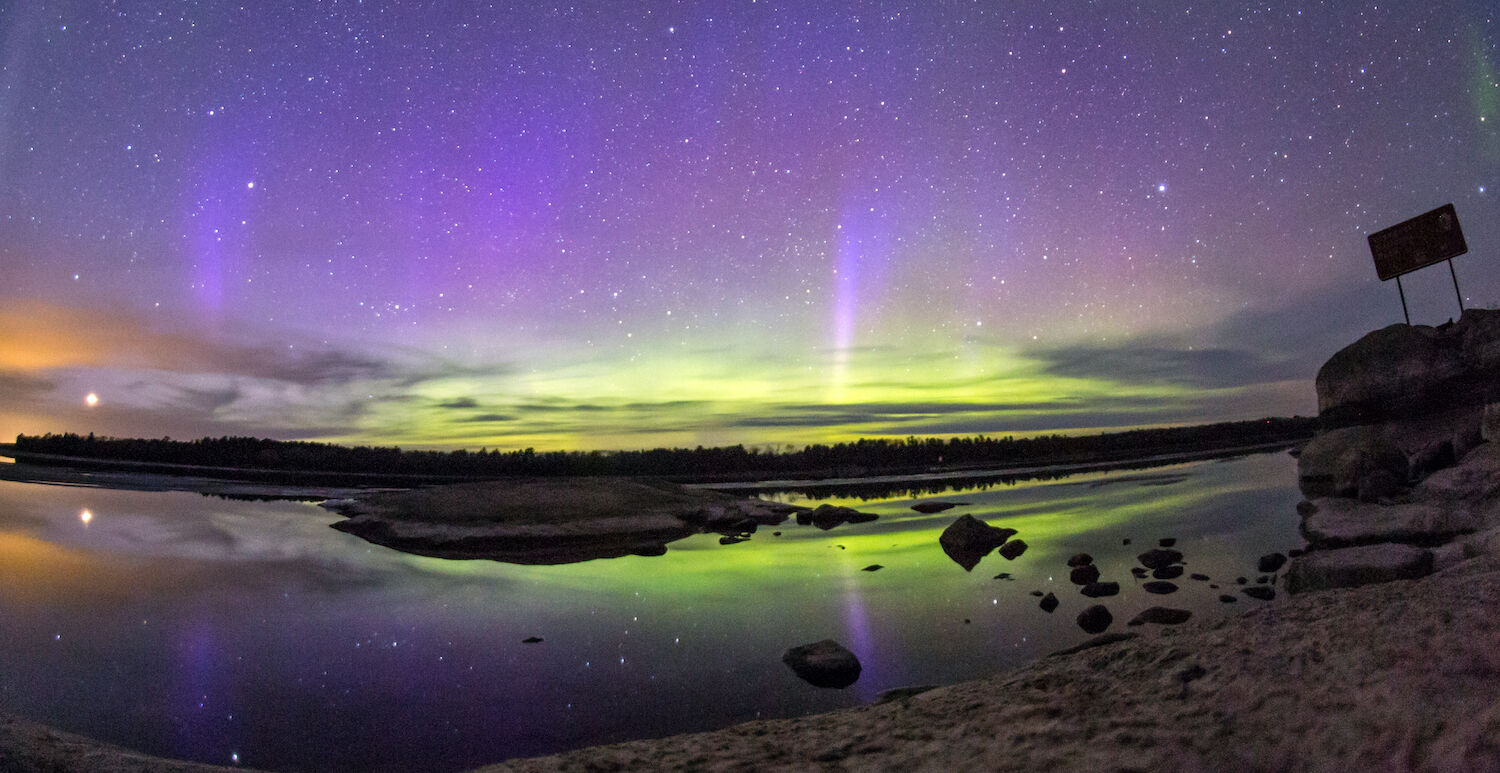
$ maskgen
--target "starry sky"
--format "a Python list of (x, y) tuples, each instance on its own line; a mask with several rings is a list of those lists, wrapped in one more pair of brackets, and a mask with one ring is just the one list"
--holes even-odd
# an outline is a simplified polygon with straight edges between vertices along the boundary
[[(1500, 307), (1500, 11), (1489, 1), (1276, 4), (704, 1), (696, 2), (150, 2), (39, 0), (0, 4), (0, 434), (57, 431), (182, 438), (227, 434), (440, 448), (638, 448), (662, 445), (790, 444), (905, 435), (1026, 434), (1315, 413), (1312, 378), (1326, 357), (1365, 331), (1402, 320), (1395, 283), (1376, 279), (1366, 234), (1453, 201), (1471, 250), (1453, 262), (1466, 306)], [(1448, 269), (1435, 266), (1403, 278), (1414, 323), (1437, 324), (1459, 313)]]

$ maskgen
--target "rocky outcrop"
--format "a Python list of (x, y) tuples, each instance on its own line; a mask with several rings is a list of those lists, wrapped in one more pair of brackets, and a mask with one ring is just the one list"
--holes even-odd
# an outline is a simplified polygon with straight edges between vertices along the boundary
[(1371, 333), (1332, 356), (1317, 373), (1316, 386), (1320, 419), (1327, 425), (1373, 424), (1390, 420), (1404, 420), (1462, 406), (1483, 406), (1496, 396), (1493, 385), (1500, 374), (1500, 310), (1466, 309), (1457, 323), (1436, 327), (1395, 324)]
[(834, 640), (827, 639), (818, 642), (792, 647), (785, 651), (782, 660), (800, 678), (814, 686), (839, 689), (849, 686), (858, 680), (862, 669), (860, 662), (854, 654)]

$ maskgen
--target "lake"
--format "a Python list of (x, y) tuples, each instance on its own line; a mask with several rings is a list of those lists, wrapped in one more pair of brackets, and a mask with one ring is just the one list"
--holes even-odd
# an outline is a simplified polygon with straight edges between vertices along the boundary
[[(238, 501), (194, 494), (0, 482), (0, 689), (0, 707), (21, 716), (156, 755), (277, 770), (451, 770), (613, 741), (709, 729), (751, 719), (799, 715), (866, 703), (887, 688), (965, 680), (1016, 665), (1087, 639), (1074, 617), (1091, 603), (1068, 581), (1067, 557), (1085, 550), (1123, 592), (1105, 600), (1120, 632), (1135, 613), (1155, 604), (1191, 609), (1198, 618), (1236, 614), (1263, 603), (1237, 594), (1236, 576), (1253, 578), (1258, 555), (1299, 547), (1295, 459), (1280, 452), (1127, 471), (989, 484), (914, 496), (809, 498), (796, 492), (764, 495), (800, 505), (829, 502), (880, 515), (878, 521), (823, 530), (789, 521), (737, 545), (720, 545), (718, 534), (672, 542), (666, 554), (543, 567), (423, 558), (381, 548), (328, 527), (340, 518), (310, 503)], [(1013, 562), (993, 553), (968, 573), (939, 549), (939, 532), (963, 513), (1014, 529), (1030, 548)], [(826, 638), (843, 642), (864, 664), (859, 682), (841, 691), (802, 683), (779, 659), (785, 648)], [(1190, 572), (1208, 574), (1220, 590), (1183, 576), (1171, 596), (1148, 595), (1129, 571), (1137, 555), (1165, 537), (1175, 538)], [(970, 503), (933, 516), (908, 509), (919, 498)], [(1056, 592), (1062, 607), (1050, 615), (1039, 609), (1033, 590)]]

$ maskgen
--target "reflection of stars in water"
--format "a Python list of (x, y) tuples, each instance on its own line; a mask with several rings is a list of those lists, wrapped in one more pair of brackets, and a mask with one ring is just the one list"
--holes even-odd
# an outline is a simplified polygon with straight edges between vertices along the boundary
[(79, 517), (80, 521), (86, 526), (90, 524), (94, 517), (92, 513), (89, 509), (84, 509), (80, 512)]

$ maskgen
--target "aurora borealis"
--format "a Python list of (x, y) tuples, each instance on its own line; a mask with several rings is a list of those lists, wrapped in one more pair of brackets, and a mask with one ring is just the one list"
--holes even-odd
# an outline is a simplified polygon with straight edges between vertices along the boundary
[[(1366, 330), (1401, 320), (1395, 286), (1377, 281), (1364, 235), (1453, 201), (1471, 249), (1454, 263), (1467, 305), (1500, 307), (1500, 21), (1491, 2), (1278, 5), (1077, 3), (783, 3), (746, 0), (686, 3), (28, 2), (0, 5), (0, 437), (57, 430), (174, 438), (234, 434), (425, 447), (637, 448), (660, 445), (779, 444), (907, 434), (1005, 434), (1313, 413), (1312, 377), (1321, 361)], [(1436, 324), (1458, 314), (1447, 270), (1435, 267), (1403, 279), (1414, 322)]]

